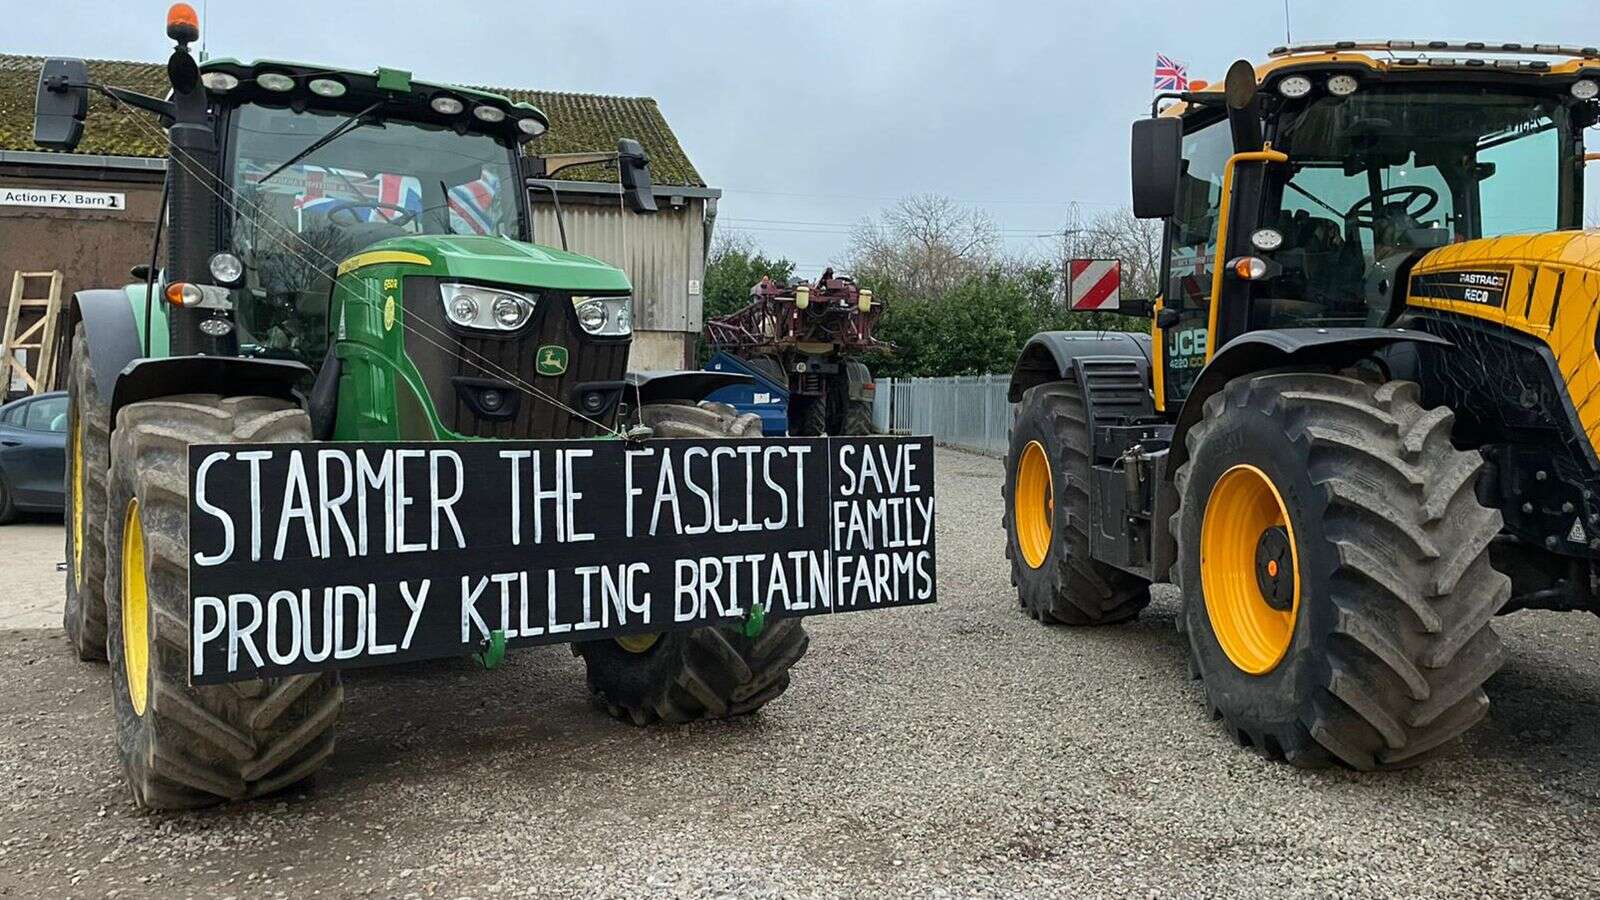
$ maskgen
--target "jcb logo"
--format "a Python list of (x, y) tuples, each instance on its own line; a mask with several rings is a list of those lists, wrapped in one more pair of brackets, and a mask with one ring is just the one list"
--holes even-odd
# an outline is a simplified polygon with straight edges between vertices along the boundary
[(1207, 330), (1203, 328), (1192, 328), (1174, 333), (1169, 343), (1169, 355), (1176, 357), (1185, 357), (1205, 354), (1207, 339)]

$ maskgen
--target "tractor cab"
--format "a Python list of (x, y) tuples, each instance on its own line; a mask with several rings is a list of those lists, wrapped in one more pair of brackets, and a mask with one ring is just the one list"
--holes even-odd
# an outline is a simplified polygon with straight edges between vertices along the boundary
[(525, 192), (521, 189), (518, 144), (545, 131), (545, 119), (535, 108), (489, 94), (412, 83), (405, 72), (352, 73), (270, 62), (247, 64), (226, 60), (205, 63), (200, 78), (212, 95), (222, 149), (219, 252), (238, 260), (235, 294), (240, 347), (247, 354), (291, 358), (316, 366), (327, 349), (332, 278), (340, 263), (385, 240), (421, 236), (469, 235), (530, 241)]
[(1425, 48), (1395, 41), (1381, 47), (1351, 44), (1279, 49), (1266, 65), (1237, 64), (1227, 86), (1185, 93), (1157, 119), (1139, 123), (1135, 140), (1168, 142), (1167, 156), (1179, 163), (1175, 186), (1148, 168), (1134, 177), (1166, 222), (1163, 337), (1167, 354), (1163, 401), (1174, 404), (1184, 397), (1201, 369), (1226, 341), (1250, 331), (1291, 328), (1374, 327), (1393, 324), (1402, 313), (1405, 298), (1394, 294), (1412, 265), (1431, 250), (1483, 238), (1579, 228), (1582, 220), (1583, 129), (1596, 122), (1600, 59), (1560, 63), (1406, 56)]
[[(193, 60), (187, 48), (198, 27), (185, 12), (168, 25), (176, 46), (167, 68), (172, 91), (164, 100), (92, 81), (83, 60), (50, 59), (41, 71), (35, 119), (35, 143), (69, 152), (81, 139), (89, 91), (99, 92), (153, 133), (165, 125), (170, 160), (162, 225), (151, 252), (165, 244), (165, 264), (142, 269), (147, 283), (126, 289), (140, 333), (138, 356), (271, 361), (311, 397), (318, 438), (561, 437), (602, 432), (619, 409), (632, 331), (632, 289), (626, 273), (597, 259), (534, 244), (527, 192), (564, 167), (597, 163), (617, 166), (621, 199), (633, 212), (655, 212), (647, 157), (637, 141), (619, 140), (616, 151), (534, 155), (523, 148), (549, 128), (541, 110), (488, 91), (416, 80), (397, 68), (365, 72), (278, 61)], [(375, 388), (375, 396), (355, 401), (340, 381)]]

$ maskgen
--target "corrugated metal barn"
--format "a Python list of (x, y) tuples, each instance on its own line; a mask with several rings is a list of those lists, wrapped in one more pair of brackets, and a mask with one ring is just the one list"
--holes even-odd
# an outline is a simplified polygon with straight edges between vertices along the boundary
[[(720, 191), (705, 185), (652, 98), (600, 96), (491, 87), (493, 91), (536, 105), (550, 117), (551, 131), (530, 145), (530, 151), (545, 154), (615, 149), (619, 137), (637, 138), (649, 154), (660, 214), (637, 216), (622, 209), (614, 168), (598, 166), (565, 169), (554, 182), (564, 214), (568, 248), (620, 266), (629, 274), (637, 295), (632, 369), (678, 369), (690, 364), (700, 327), (705, 259)], [(14, 272), (60, 270), (66, 274), (62, 292), (127, 283), (129, 267), (149, 261), (152, 228), (164, 177), (163, 148), (152, 125), (131, 122), (96, 94), (79, 153), (42, 152), (32, 145), (33, 102), (42, 58), (0, 54), (0, 287), (8, 292)], [(163, 64), (91, 60), (89, 66), (93, 80), (160, 96), (167, 90)], [(532, 191), (536, 240), (559, 247), (561, 240), (550, 191)]]

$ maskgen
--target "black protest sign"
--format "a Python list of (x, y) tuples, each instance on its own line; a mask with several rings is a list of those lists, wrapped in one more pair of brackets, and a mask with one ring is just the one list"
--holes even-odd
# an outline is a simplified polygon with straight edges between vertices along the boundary
[(725, 623), (749, 623), (753, 616), (787, 617), (878, 609), (935, 602), (933, 451), (928, 438), (875, 437), (754, 440), (526, 441), (194, 445), (190, 449), (189, 547), (191, 679), (199, 684), (472, 653), (501, 631), (508, 646), (571, 642)]

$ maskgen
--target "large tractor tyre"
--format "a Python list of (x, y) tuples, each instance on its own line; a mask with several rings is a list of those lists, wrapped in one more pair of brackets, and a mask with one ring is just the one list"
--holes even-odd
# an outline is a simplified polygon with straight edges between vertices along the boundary
[(852, 400), (847, 403), (843, 422), (840, 433), (844, 435), (859, 436), (875, 434), (873, 419), (873, 406), (870, 401)]
[(829, 406), (826, 394), (811, 398), (799, 398), (791, 403), (790, 434), (794, 436), (826, 436), (829, 432)]
[[(611, 715), (641, 725), (658, 721), (676, 724), (752, 713), (783, 693), (790, 684), (790, 669), (807, 651), (809, 639), (799, 618), (769, 618), (759, 636), (747, 637), (739, 626), (713, 627), (579, 643), (572, 650), (585, 661), (589, 690)], [(738, 413), (722, 403), (653, 404), (643, 407), (644, 419), (659, 437), (760, 437), (760, 417)]]
[(1149, 582), (1090, 557), (1089, 530), (1091, 526), (1089, 436), (1086, 409), (1079, 386), (1072, 380), (1036, 386), (1024, 395), (1013, 426), (1003, 491), (1003, 516), (1012, 578), (1022, 607), (1039, 622), (1075, 625), (1111, 624), (1133, 618), (1150, 601)]
[(114, 551), (106, 581), (110, 638), (108, 644), (117, 726), (117, 749), (136, 804), (153, 809), (189, 808), (270, 794), (307, 781), (331, 755), (343, 692), (337, 672), (316, 673), (211, 686), (191, 686), (187, 564), (188, 444), (199, 443), (310, 441), (307, 414), (285, 401), (259, 397), (222, 398), (214, 395), (185, 395), (128, 405), (121, 411), (113, 442), (107, 543)]
[(706, 401), (666, 401), (642, 405), (639, 415), (641, 422), (652, 430), (652, 436), (659, 438), (693, 438), (762, 437), (762, 425), (760, 417), (749, 413), (742, 414), (729, 404)]
[(1237, 742), (1302, 767), (1341, 763), (1363, 771), (1413, 765), (1484, 718), (1489, 703), (1482, 685), (1502, 664), (1502, 646), (1489, 621), (1509, 597), (1509, 580), (1490, 565), (1489, 545), (1502, 526), (1499, 512), (1482, 507), (1474, 494), (1482, 456), (1451, 445), (1452, 411), (1421, 406), (1416, 384), (1397, 380), (1380, 385), (1328, 374), (1290, 373), (1240, 377), (1205, 402), (1205, 416), (1187, 435), (1188, 460), (1176, 473), (1181, 506), (1172, 523), (1180, 545), (1175, 574), (1184, 599), (1178, 626), (1187, 636), (1193, 670), (1203, 681), (1209, 709)]
[(79, 322), (73, 335), (69, 376), (68, 433), (65, 474), (67, 526), (65, 530), (67, 570), (63, 624), (69, 640), (81, 660), (106, 660), (107, 617), (104, 588), (106, 570), (105, 529), (110, 437), (109, 407), (100, 399), (92, 370), (86, 328)]

